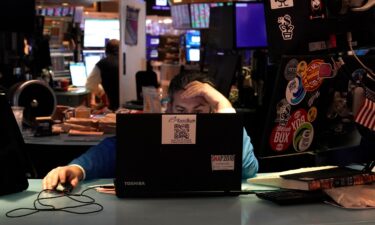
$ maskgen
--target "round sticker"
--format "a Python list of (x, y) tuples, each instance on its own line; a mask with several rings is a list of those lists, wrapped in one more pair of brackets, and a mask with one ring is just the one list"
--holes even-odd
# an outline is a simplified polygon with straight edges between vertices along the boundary
[(301, 124), (298, 128), (294, 133), (293, 138), (293, 145), (294, 149), (298, 152), (302, 152), (307, 150), (310, 147), (314, 137), (314, 130), (312, 124), (308, 122)]
[(275, 122), (282, 126), (286, 126), (289, 120), (290, 116), (291, 106), (286, 100), (287, 99), (283, 99), (279, 101), (276, 106), (276, 114)]
[(322, 79), (323, 80), (320, 76), (320, 68), (321, 64), (324, 64), (324, 61), (320, 59), (315, 59), (317, 60), (312, 60), (308, 65), (306, 71), (303, 75), (302, 78), (302, 82), (304, 87), (306, 91), (310, 92), (314, 91), (318, 88), (319, 88), (322, 83)]
[(301, 61), (297, 66), (297, 74), (301, 76), (303, 76), (305, 74), (307, 67), (307, 62), (305, 61)]
[(291, 59), (286, 65), (284, 71), (284, 75), (285, 79), (290, 81), (291, 80), (297, 76), (297, 70), (298, 60), (296, 59)]
[(294, 130), (292, 131), (296, 131), (303, 123), (307, 122), (307, 113), (305, 109), (299, 109), (294, 112), (293, 113), (289, 121), (289, 123), (288, 125)]
[(293, 80), (289, 81), (286, 87), (286, 89), (285, 93), (286, 99), (291, 105), (296, 105), (300, 103), (303, 99), (304, 98), (306, 93), (303, 86), (301, 77), (300, 76), (296, 76)]
[(310, 123), (314, 121), (316, 119), (318, 112), (316, 107), (314, 106), (312, 107), (308, 110), (307, 117), (307, 119)]
[(293, 132), (291, 127), (289, 126), (282, 126), (278, 125), (273, 128), (273, 129), (269, 139), (269, 142), (272, 150), (278, 152), (282, 152), (286, 150), (291, 145), (292, 139), (292, 134)]

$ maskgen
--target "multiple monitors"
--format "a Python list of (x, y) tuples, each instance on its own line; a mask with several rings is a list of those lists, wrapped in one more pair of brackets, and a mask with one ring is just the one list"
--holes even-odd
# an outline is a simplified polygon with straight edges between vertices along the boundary
[(160, 36), (156, 35), (152, 35), (148, 34), (146, 36), (146, 54), (147, 60), (157, 60), (159, 57), (158, 47), (160, 43)]
[(235, 4), (235, 17), (236, 35), (236, 44), (237, 48), (262, 48), (267, 47), (267, 41), (266, 26), (265, 17), (264, 4), (260, 2), (254, 2), (250, 3), (239, 3)]
[(185, 35), (185, 39), (186, 55), (186, 61), (189, 62), (199, 62), (200, 60), (200, 50), (201, 40), (200, 31), (198, 30), (188, 30)]
[(192, 4), (190, 5), (191, 19), (191, 27), (194, 29), (209, 28), (209, 23), (210, 5), (207, 3), (203, 3), (199, 4)]
[(120, 33), (119, 20), (117, 19), (85, 19), (84, 26), (84, 47), (87, 48), (93, 48), (91, 47), (101, 48), (105, 47), (106, 42), (111, 39), (120, 39)]

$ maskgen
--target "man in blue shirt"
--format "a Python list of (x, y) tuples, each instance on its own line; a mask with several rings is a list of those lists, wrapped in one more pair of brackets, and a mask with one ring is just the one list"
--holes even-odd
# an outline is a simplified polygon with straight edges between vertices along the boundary
[[(168, 105), (167, 113), (236, 113), (228, 99), (215, 89), (213, 84), (209, 78), (205, 74), (199, 73), (181, 73), (173, 78), (170, 83), (168, 94), (170, 98)], [(109, 177), (114, 177), (115, 173), (116, 137), (111, 137), (104, 140), (97, 145), (92, 147), (85, 153), (72, 161), (69, 165), (55, 168), (49, 172), (43, 180), (43, 189), (54, 189), (58, 183), (69, 183), (74, 187), (78, 184), (80, 180)], [(254, 154), (250, 138), (244, 128), (243, 141), (242, 179), (253, 177), (258, 170), (258, 162)]]

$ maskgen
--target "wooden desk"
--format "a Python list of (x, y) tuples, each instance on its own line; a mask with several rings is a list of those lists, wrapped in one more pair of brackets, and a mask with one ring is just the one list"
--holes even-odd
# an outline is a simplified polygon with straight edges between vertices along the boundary
[[(79, 224), (100, 225), (104, 224), (117, 225), (123, 224), (132, 225), (148, 225), (152, 224), (159, 225), (238, 225), (342, 225), (375, 225), (375, 215), (374, 210), (346, 210), (323, 204), (311, 204), (291, 206), (279, 206), (267, 201), (259, 199), (253, 194), (236, 197), (214, 197), (192, 198), (154, 198), (132, 199), (120, 199), (113, 195), (98, 193), (92, 190), (85, 193), (92, 197), (104, 207), (103, 211), (91, 214), (83, 215), (72, 214), (64, 212), (39, 212), (29, 216), (18, 218), (6, 218), (5, 213), (16, 208), (33, 206), (33, 202), (41, 190), (41, 181), (32, 179), (28, 190), (23, 192), (0, 197), (0, 223), (8, 225), (22, 225), (27, 224), (34, 225), (66, 225)], [(111, 179), (86, 181), (75, 190), (80, 192), (89, 185), (109, 183)], [(59, 201), (57, 207), (62, 207), (70, 200)], [(57, 203), (49, 199), (49, 204)]]

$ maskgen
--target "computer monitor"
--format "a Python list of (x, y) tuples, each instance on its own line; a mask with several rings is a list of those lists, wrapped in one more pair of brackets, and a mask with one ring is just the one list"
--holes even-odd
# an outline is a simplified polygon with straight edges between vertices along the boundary
[(83, 50), (83, 57), (86, 68), (86, 69), (87, 76), (91, 73), (96, 64), (101, 58), (105, 57), (105, 50)]
[(77, 87), (85, 87), (87, 78), (87, 74), (86, 69), (84, 62), (72, 62), (69, 64), (69, 68), (71, 77), (71, 84)]
[(235, 15), (236, 37), (236, 48), (267, 48), (267, 37), (265, 17), (264, 4), (263, 2), (248, 2), (246, 3), (235, 3)]
[(195, 3), (191, 4), (190, 3), (191, 21), (191, 27), (194, 29), (200, 29), (209, 28), (209, 21), (210, 11), (210, 7), (209, 3)]
[(186, 48), (192, 48), (194, 47), (199, 48), (201, 44), (201, 40), (200, 31), (198, 30), (188, 30), (185, 35), (185, 44)]
[(189, 62), (199, 62), (200, 60), (200, 49), (198, 48), (187, 48), (186, 51), (186, 61)]
[(173, 28), (178, 29), (191, 29), (191, 21), (190, 16), (189, 5), (187, 4), (182, 4), (180, 5), (172, 5), (171, 8), (172, 24)]
[(146, 47), (155, 47), (159, 46), (160, 40), (160, 36), (158, 35), (153, 35), (147, 34), (146, 37)]
[(119, 40), (120, 38), (120, 29), (119, 20), (117, 19), (91, 19), (87, 18), (84, 22), (84, 47), (87, 48), (101, 48), (105, 47), (106, 42), (111, 39), (115, 39)]
[(168, 0), (148, 0), (146, 6), (146, 15), (167, 16), (170, 16), (170, 6)]
[(222, 5), (218, 7), (211, 7), (210, 12), (209, 25), (210, 29), (208, 29), (208, 46), (214, 49), (226, 50), (234, 48), (234, 31), (235, 33), (234, 24), (234, 13), (233, 4), (228, 3)]

